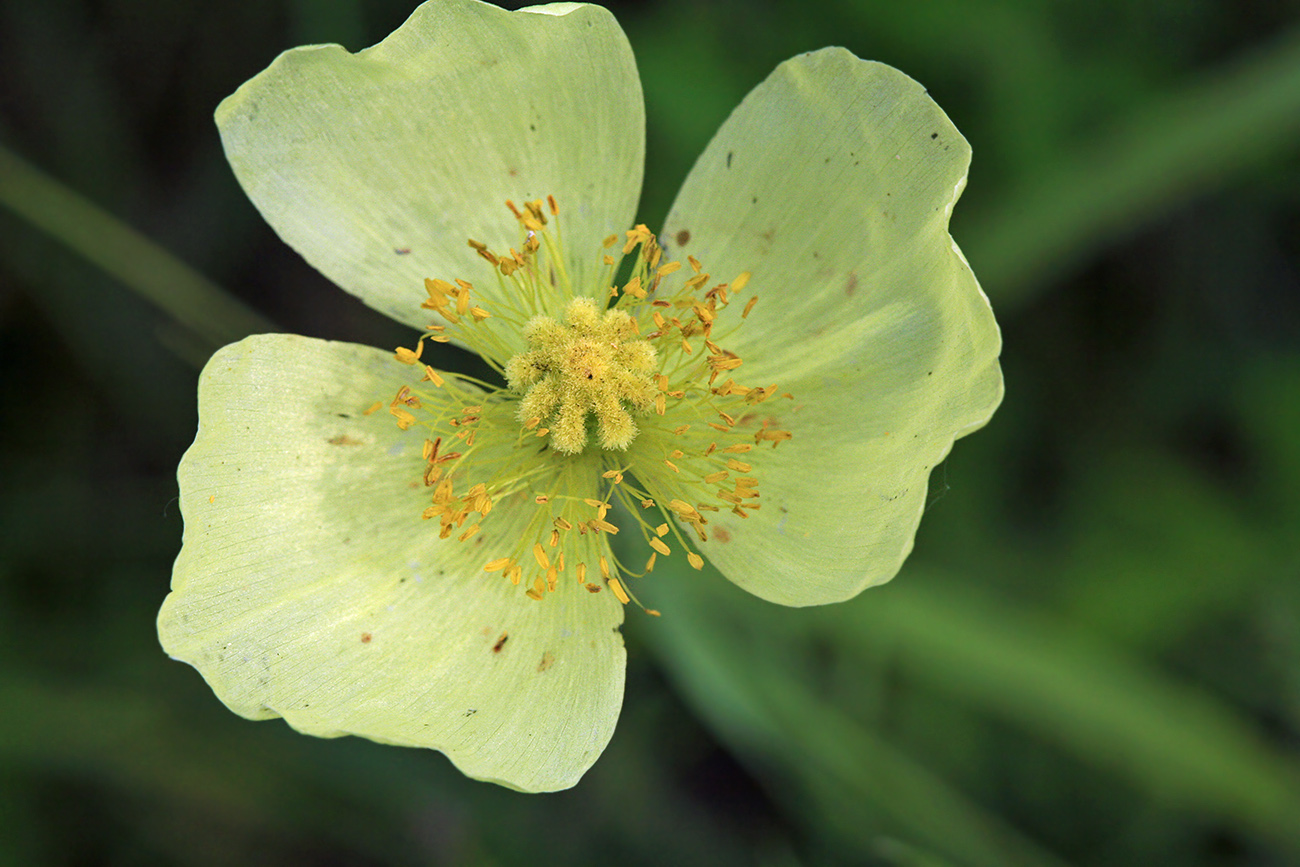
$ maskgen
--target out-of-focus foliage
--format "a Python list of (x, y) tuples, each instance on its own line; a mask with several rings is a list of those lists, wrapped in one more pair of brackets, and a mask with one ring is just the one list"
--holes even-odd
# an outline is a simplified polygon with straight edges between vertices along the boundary
[(152, 626), (181, 534), (172, 472), (193, 431), (195, 369), (215, 346), (271, 319), (287, 331), (394, 346), (406, 335), (325, 282), (278, 242), (242, 196), (223, 161), (210, 115), (217, 102), (286, 47), (316, 40), (369, 45), (398, 25), (411, 6), (394, 0), (200, 3), (195, 0), (2, 0), (0, 10), (0, 589), (0, 862), (56, 864), (572, 863), (1010, 865), (1289, 865), (1300, 851), (1300, 163), (1300, 6), (1293, 2), (1183, 0), (706, 2), (651, 0), (614, 6), (637, 52), (650, 112), (648, 182), (641, 218), (656, 226), (693, 159), (732, 106), (782, 58), (831, 43), (897, 66), (924, 83), (974, 145), (974, 171), (952, 226), (1004, 324), (1007, 399), (990, 428), (960, 443), (932, 480), (932, 501), (912, 559), (895, 582), (836, 608), (793, 611), (756, 602), (711, 574), (658, 572), (641, 593), (664, 617), (630, 615), (627, 706), (611, 748), (575, 790), (528, 798), (460, 778), (441, 757), (352, 740), (317, 741), (229, 715), (191, 670), (164, 659)]

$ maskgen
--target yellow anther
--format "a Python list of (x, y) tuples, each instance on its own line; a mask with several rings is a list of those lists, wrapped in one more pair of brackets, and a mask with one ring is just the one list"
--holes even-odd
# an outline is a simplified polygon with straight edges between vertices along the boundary
[(624, 605), (629, 604), (630, 598), (618, 578), (608, 578), (608, 584), (611, 590), (619, 601)]
[(423, 339), (417, 342), (416, 350), (411, 350), (404, 347), (397, 347), (395, 351), (395, 359), (404, 364), (413, 365), (419, 360), (423, 350)]
[(407, 430), (416, 422), (416, 418), (411, 413), (400, 407), (394, 406), (390, 406), (389, 411), (397, 420), (398, 427), (403, 430)]
[(693, 552), (689, 552), (687, 555), (687, 559), (691, 566), (698, 570), (702, 569), (703, 563), (703, 559), (697, 554)]
[(652, 537), (649, 541), (650, 546), (656, 551), (666, 556), (670, 555), (671, 551), (665, 543), (660, 539), (656, 537)]

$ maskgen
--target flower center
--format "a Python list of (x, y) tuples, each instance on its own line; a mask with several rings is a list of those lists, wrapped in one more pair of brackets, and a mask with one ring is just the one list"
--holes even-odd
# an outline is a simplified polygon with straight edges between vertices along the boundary
[[(731, 379), (743, 359), (720, 345), (742, 324), (757, 300), (751, 293), (738, 316), (732, 304), (746, 288), (749, 274), (711, 286), (700, 262), (689, 256), (690, 276), (679, 278), (680, 262), (660, 263), (663, 250), (645, 225), (628, 230), (621, 257), (632, 257), (630, 277), (619, 287), (613, 283), (621, 260), (612, 255), (618, 236), (605, 238), (595, 285), (574, 285), (576, 265), (563, 254), (555, 199), (517, 206), (507, 202), (522, 231), (520, 247), (502, 255), (471, 239), (470, 244), (490, 265), (501, 290), (487, 307), (474, 303), (471, 282), (429, 279), (424, 307), (440, 316), (414, 350), (398, 348), (397, 361), (419, 365), (424, 342), (456, 340), (479, 352), (509, 383), (505, 389), (425, 365), (420, 383), (400, 390), (388, 409), (403, 430), (419, 423), (427, 428), (423, 482), (434, 491), (423, 518), (439, 520), (441, 538), (470, 543), (493, 510), (511, 510), (522, 531), (502, 532), (483, 547), (483, 570), (502, 573), (516, 585), (531, 575), (525, 594), (539, 600), (569, 579), (595, 593), (607, 587), (625, 604), (632, 598), (621, 576), (645, 574), (677, 547), (698, 570), (704, 562), (686, 540), (691, 531), (702, 543), (710, 539), (709, 514), (726, 510), (743, 519), (761, 507), (758, 476), (748, 452), (768, 442), (774, 448), (792, 436), (780, 427), (780, 412), (757, 406), (777, 396), (778, 386), (748, 387)], [(614, 556), (608, 538), (622, 530), (640, 534), (650, 552), (643, 569), (631, 568)]]
[(650, 374), (656, 368), (656, 353), (648, 341), (639, 338), (636, 321), (624, 311), (613, 309), (599, 312), (593, 299), (581, 297), (570, 302), (562, 324), (542, 314), (529, 321), (522, 332), (531, 349), (510, 359), (505, 371), (510, 387), (523, 395), (516, 417), (525, 425), (547, 424), (552, 447), (565, 454), (581, 453), (588, 439), (587, 418), (593, 415), (601, 447), (608, 450), (626, 450), (638, 432), (628, 407), (642, 415), (653, 409), (658, 390)]

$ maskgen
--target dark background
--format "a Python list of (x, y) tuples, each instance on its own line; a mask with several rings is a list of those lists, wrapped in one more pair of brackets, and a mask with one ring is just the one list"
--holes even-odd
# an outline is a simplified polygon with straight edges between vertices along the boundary
[(277, 239), (242, 195), (224, 162), (211, 115), (218, 101), (290, 45), (330, 41), (358, 50), (392, 31), (413, 6), (396, 0), (0, 0), (0, 863), (77, 865), (524, 864), (1279, 865), (1300, 863), (1300, 12), (1295, 0), (1016, 0), (630, 1), (613, 6), (637, 53), (648, 104), (648, 169), (640, 219), (658, 226), (692, 161), (730, 109), (783, 58), (831, 43), (897, 66), (924, 83), (974, 146), (974, 167), (952, 226), (1003, 323), (1007, 400), (991, 423), (936, 470), (916, 552), (896, 581), (838, 607), (793, 611), (753, 601), (715, 575), (657, 573), (641, 596), (666, 614), (656, 621), (628, 612), (629, 679), (624, 713), (610, 749), (573, 791), (528, 797), (464, 779), (439, 754), (294, 735), (281, 721), (253, 724), (226, 712), (194, 671), (163, 656), (152, 624), (181, 538), (173, 471), (195, 428), (195, 375), (219, 344), (267, 328), (393, 347), (408, 335), (322, 279)]

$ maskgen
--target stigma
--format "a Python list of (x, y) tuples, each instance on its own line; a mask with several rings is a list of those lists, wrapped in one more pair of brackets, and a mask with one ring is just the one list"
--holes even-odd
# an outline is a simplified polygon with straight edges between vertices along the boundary
[[(499, 291), (486, 303), (468, 280), (426, 279), (424, 308), (437, 315), (414, 349), (398, 348), (395, 360), (424, 370), (419, 382), (398, 391), (388, 410), (403, 431), (419, 424), (428, 430), (419, 476), (432, 495), (422, 517), (439, 522), (439, 538), (477, 546), (485, 572), (502, 574), (535, 601), (574, 584), (593, 594), (606, 589), (625, 605), (636, 600), (627, 580), (652, 572), (659, 558), (681, 552), (696, 570), (704, 561), (693, 548), (710, 540), (710, 515), (726, 510), (743, 519), (761, 508), (760, 462), (747, 453), (767, 444), (775, 448), (793, 437), (780, 427), (781, 411), (756, 406), (779, 397), (777, 384), (743, 385), (735, 380), (744, 360), (725, 345), (753, 309), (758, 297), (747, 291), (749, 273), (715, 283), (697, 259), (664, 262), (664, 248), (644, 225), (604, 239), (596, 269), (576, 267), (563, 247), (557, 202), (549, 198), (509, 209), (520, 227), (520, 243), (503, 253), (471, 239), (468, 243), (489, 266)], [(478, 352), (506, 383), (497, 386), (423, 364), (424, 344), (454, 340)], [(615, 557), (610, 540), (616, 533), (623, 540), (640, 538), (648, 555), (643, 564)], [(508, 509), (523, 521), (506, 537), (483, 531), (491, 514)], [(595, 285), (574, 285), (570, 274), (595, 274)]]
[(656, 352), (648, 341), (639, 338), (636, 319), (618, 308), (599, 311), (593, 298), (581, 297), (569, 303), (562, 324), (542, 314), (529, 321), (522, 332), (531, 349), (512, 358), (504, 370), (510, 387), (523, 395), (516, 417), (524, 424), (544, 423), (549, 425), (551, 447), (565, 454), (579, 454), (587, 443), (587, 418), (593, 415), (602, 449), (625, 451), (639, 432), (630, 412), (647, 413), (653, 409), (658, 390), (651, 375), (656, 366)]

